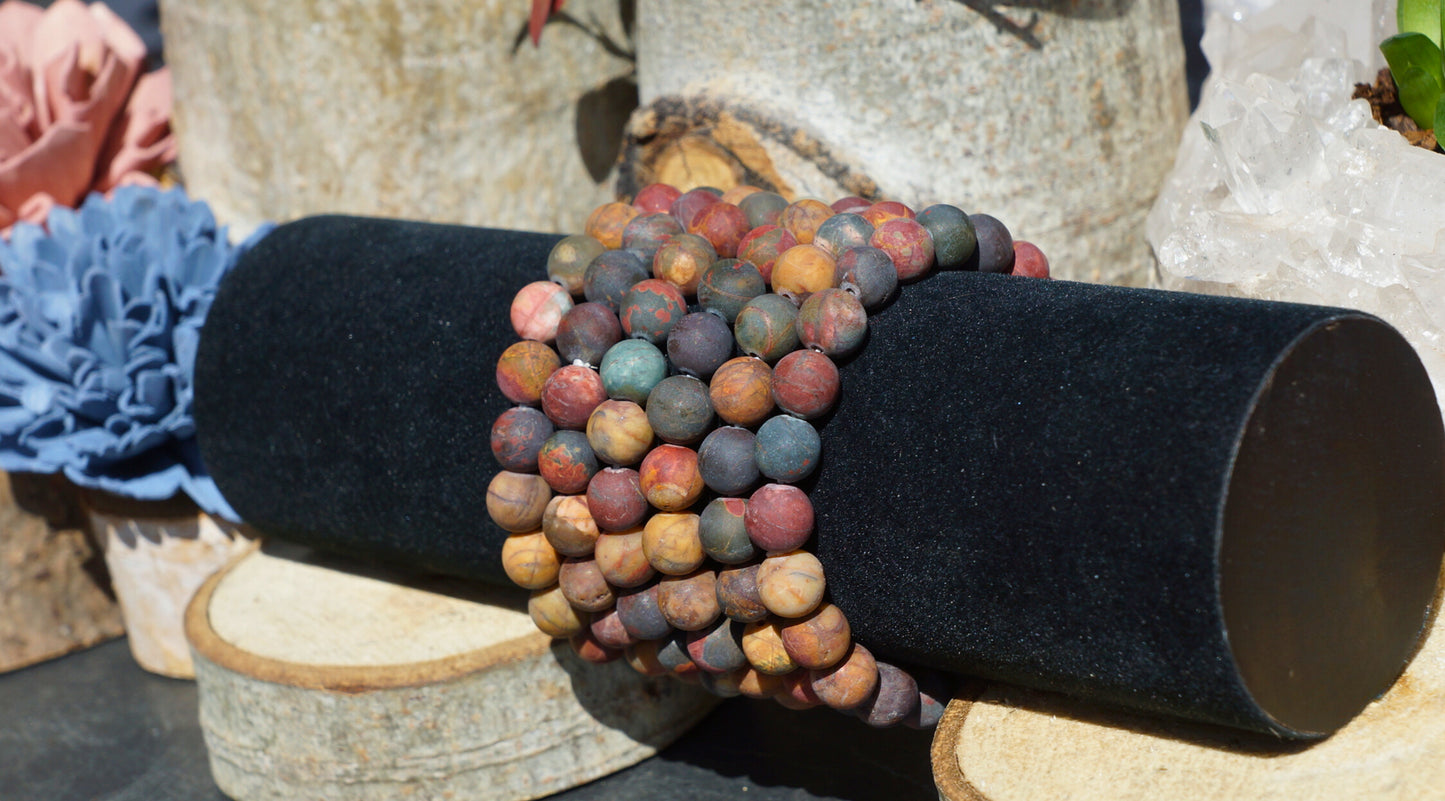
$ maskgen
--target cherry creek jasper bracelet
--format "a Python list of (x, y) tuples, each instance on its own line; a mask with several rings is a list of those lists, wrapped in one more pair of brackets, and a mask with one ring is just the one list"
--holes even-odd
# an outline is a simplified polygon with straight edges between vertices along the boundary
[(796, 483), (810, 475), (820, 459), (820, 439), (813, 423), (834, 407), (841, 379), (834, 361), (857, 350), (867, 333), (867, 313), (885, 305), (899, 284), (935, 269), (971, 269), (1047, 278), (1047, 263), (1034, 245), (1014, 241), (998, 220), (938, 204), (916, 214), (902, 203), (848, 197), (829, 206), (812, 198), (793, 202), (756, 188), (679, 190), (658, 183), (642, 189), (632, 204), (610, 202), (592, 212), (584, 233), (561, 239), (548, 258), (548, 280), (526, 285), (512, 302), (511, 321), (521, 340), (505, 350), (495, 373), (503, 394), (515, 403), (492, 427), (491, 448), (503, 469), (488, 485), (487, 511), (510, 534), (503, 547), (504, 570), (515, 583), (532, 591), (528, 609), (539, 630), (568, 639), (582, 658), (599, 663), (622, 657), (644, 675), (670, 674), (721, 694), (771, 698), (792, 709), (827, 704), (877, 725), (933, 726), (946, 699), (852, 640), (846, 616), (828, 600), (822, 564), (804, 547), (814, 530), (813, 505)]

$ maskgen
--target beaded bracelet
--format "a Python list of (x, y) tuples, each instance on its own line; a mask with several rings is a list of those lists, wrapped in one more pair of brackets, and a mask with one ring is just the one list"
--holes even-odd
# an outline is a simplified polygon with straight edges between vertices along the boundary
[(491, 449), (503, 469), (488, 485), (487, 506), (492, 519), (509, 533), (501, 554), (508, 578), (532, 592), (527, 608), (537, 627), (595, 663), (623, 657), (636, 671), (697, 682), (717, 694), (772, 698), (793, 709), (827, 704), (877, 725), (934, 725), (947, 696), (853, 641), (846, 615), (828, 600), (823, 566), (805, 547), (814, 532), (813, 507), (798, 483), (813, 473), (821, 455), (816, 423), (836, 404), (842, 383), (835, 361), (853, 354), (867, 338), (867, 314), (887, 304), (900, 284), (939, 269), (969, 269), (1047, 278), (1049, 265), (1036, 246), (1012, 238), (1000, 221), (940, 203), (916, 214), (902, 203), (848, 197), (829, 205), (810, 198), (793, 202), (757, 188), (679, 190), (657, 183), (641, 190), (632, 203), (607, 203), (590, 214), (584, 233), (563, 238), (548, 256), (548, 279), (524, 286), (511, 303), (511, 324), (522, 339), (505, 350), (495, 372), (502, 392), (514, 405), (492, 426)]

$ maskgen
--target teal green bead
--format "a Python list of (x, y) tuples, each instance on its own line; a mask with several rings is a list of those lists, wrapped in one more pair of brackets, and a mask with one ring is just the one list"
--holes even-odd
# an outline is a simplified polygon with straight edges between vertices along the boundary
[(747, 303), (767, 292), (766, 282), (756, 267), (750, 263), (732, 259), (724, 259), (717, 262), (705, 272), (697, 288), (698, 302), (703, 309), (721, 316), (730, 326), (734, 323), (738, 314)]
[(761, 426), (756, 434), (754, 456), (759, 472), (777, 482), (790, 484), (803, 480), (817, 468), (821, 452), (821, 441), (817, 430), (807, 421), (788, 415), (780, 415), (770, 419)]
[(644, 406), (652, 390), (667, 376), (667, 365), (665, 357), (657, 347), (646, 341), (638, 339), (628, 339), (617, 343), (607, 350), (602, 359), (599, 372), (606, 393), (611, 399), (627, 400)]
[(706, 383), (692, 377), (679, 375), (666, 378), (656, 385), (647, 400), (646, 407), (648, 421), (656, 435), (665, 442), (678, 445), (687, 445), (699, 441), (711, 430), (714, 420), (714, 413)]
[(734, 334), (739, 347), (744, 354), (758, 357), (771, 364), (776, 362), (786, 354), (798, 348), (799, 340), (795, 327), (798, 311), (793, 303), (780, 295), (770, 293), (755, 298), (747, 303), (739, 313), (734, 326)]
[(754, 556), (755, 548), (744, 523), (747, 501), (741, 498), (716, 498), (709, 503), (700, 516), (698, 534), (704, 552), (710, 557), (725, 564), (734, 565), (746, 562)]
[(925, 209), (917, 215), (917, 220), (931, 235), (934, 245), (936, 263), (940, 270), (961, 269), (977, 249), (978, 239), (974, 223), (966, 213), (954, 206), (946, 204), (936, 204)]

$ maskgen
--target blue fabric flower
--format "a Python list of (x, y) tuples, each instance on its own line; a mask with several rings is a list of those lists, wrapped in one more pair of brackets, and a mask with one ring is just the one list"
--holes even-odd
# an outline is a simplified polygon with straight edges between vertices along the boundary
[(8, 243), (0, 239), (0, 467), (7, 471), (62, 472), (77, 484), (139, 499), (160, 500), (184, 490), (204, 511), (237, 520), (200, 461), (192, 415), (194, 365), (200, 330), (222, 278), (244, 252), (271, 229), (268, 225), (239, 246), (232, 247), (206, 204), (188, 200), (183, 191), (124, 186), (107, 199), (94, 193), (76, 210), (56, 206), (47, 220), (48, 231), (33, 225), (17, 224)]

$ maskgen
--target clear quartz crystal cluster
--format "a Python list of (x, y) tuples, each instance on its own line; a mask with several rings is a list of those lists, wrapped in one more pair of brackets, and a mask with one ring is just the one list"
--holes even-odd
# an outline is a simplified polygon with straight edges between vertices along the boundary
[[(1445, 156), (1411, 146), (1399, 134), (1375, 124), (1365, 100), (1350, 100), (1354, 82), (1373, 81), (1375, 68), (1349, 56), (1361, 48), (1335, 28), (1306, 14), (1293, 29), (1257, 18), (1234, 21), (1218, 15), (1210, 19), (1203, 44), (1213, 71), (1179, 149), (1176, 164), (1148, 219), (1147, 235), (1159, 261), (1161, 285), (1170, 288), (1349, 307), (1376, 314), (1397, 327), (1416, 347), (1442, 397), (1445, 378)], [(1386, 33), (1375, 26), (1376, 42)]]

